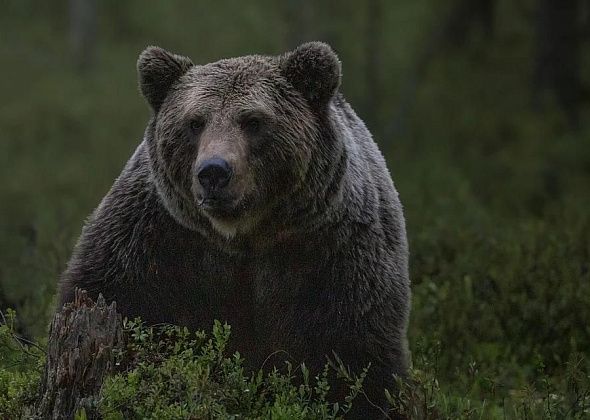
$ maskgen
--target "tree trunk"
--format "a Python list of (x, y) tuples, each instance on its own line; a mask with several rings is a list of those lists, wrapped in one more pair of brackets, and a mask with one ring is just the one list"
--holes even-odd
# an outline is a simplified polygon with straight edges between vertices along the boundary
[(366, 84), (367, 88), (366, 92), (365, 115), (369, 123), (376, 127), (380, 127), (380, 118), (379, 112), (381, 108), (381, 69), (382, 67), (381, 22), (383, 11), (381, 0), (369, 0), (368, 5), (367, 14), (365, 46), (365, 66)]
[(471, 34), (474, 29), (481, 25), (485, 39), (491, 39), (494, 33), (494, 28), (496, 4), (496, 0), (456, 0), (442, 20), (436, 23), (427, 38), (422, 51), (418, 53), (416, 61), (402, 85), (400, 91), (397, 108), (394, 113), (391, 123), (386, 131), (384, 138), (393, 138), (404, 133), (416, 96), (419, 84), (424, 77), (432, 61), (438, 56), (444, 54), (447, 50), (461, 47)]
[(95, 304), (88, 296), (85, 291), (77, 290), (74, 302), (64, 306), (61, 312), (56, 313), (51, 324), (47, 349), (47, 358), (44, 375), (42, 379), (40, 398), (35, 408), (36, 419), (66, 419), (74, 418), (75, 414), (84, 409), (88, 419), (97, 418), (96, 403), (104, 378), (114, 371), (114, 349), (123, 347), (124, 343), (121, 317), (116, 311), (115, 303), (107, 306), (101, 294)]
[(566, 114), (570, 124), (575, 129), (578, 125), (582, 86), (579, 72), (580, 62), (580, 51), (581, 33), (578, 26), (578, 21), (580, 5), (578, 0), (538, 0), (536, 22), (536, 50), (534, 63), (533, 102), (537, 109), (543, 108), (543, 94), (547, 92), (553, 95), (559, 106)]
[(313, 4), (308, 0), (287, 0), (284, 4), (284, 14), (287, 25), (286, 43), (288, 48), (292, 49), (305, 42), (314, 40), (311, 29), (312, 26)]
[(447, 41), (451, 46), (462, 47), (469, 36), (477, 26), (481, 26), (484, 34), (488, 38), (492, 36), (494, 31), (494, 18), (496, 5), (495, 0), (461, 0), (456, 2), (447, 23), (446, 34)]
[(70, 42), (74, 61), (76, 66), (79, 71), (86, 71), (90, 69), (94, 63), (96, 56), (96, 35), (97, 31), (96, 0), (69, 0), (69, 7), (70, 33)]

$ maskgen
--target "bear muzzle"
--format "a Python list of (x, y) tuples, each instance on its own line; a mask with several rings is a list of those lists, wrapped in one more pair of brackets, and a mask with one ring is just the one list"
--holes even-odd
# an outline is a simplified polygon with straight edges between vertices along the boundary
[(197, 181), (198, 183), (196, 196), (199, 207), (211, 215), (223, 216), (234, 210), (235, 198), (230, 192), (229, 184), (234, 174), (232, 167), (226, 160), (219, 157), (213, 157), (204, 161), (198, 166), (197, 173)]
[(233, 174), (232, 168), (227, 161), (221, 158), (215, 157), (204, 161), (199, 167), (197, 171), (197, 177), (201, 186), (203, 189), (203, 195), (205, 199), (209, 198), (213, 198), (227, 186)]

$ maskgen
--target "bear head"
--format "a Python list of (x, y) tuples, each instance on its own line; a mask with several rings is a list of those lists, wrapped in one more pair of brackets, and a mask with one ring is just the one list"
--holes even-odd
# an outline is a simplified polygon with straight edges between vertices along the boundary
[(140, 56), (137, 64), (140, 90), (153, 110), (153, 116), (146, 131), (151, 175), (164, 204), (177, 221), (191, 229), (217, 232), (228, 238), (253, 232), (260, 223), (270, 215), (304, 213), (321, 195), (330, 181), (330, 165), (325, 159), (339, 154), (337, 137), (330, 128), (330, 104), (340, 84), (340, 62), (331, 48), (323, 43), (313, 41), (281, 56), (248, 56), (222, 60), (204, 65), (195, 65), (189, 58), (173, 54), (157, 47), (148, 47)]

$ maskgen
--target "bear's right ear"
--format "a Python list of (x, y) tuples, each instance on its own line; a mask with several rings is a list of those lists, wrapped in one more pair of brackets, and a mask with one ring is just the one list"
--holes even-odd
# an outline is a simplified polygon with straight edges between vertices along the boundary
[(194, 65), (189, 58), (171, 53), (161, 48), (153, 46), (148, 46), (140, 55), (137, 62), (137, 67), (139, 82), (139, 86), (142, 93), (155, 112), (157, 112), (164, 101), (173, 83), (179, 79), (184, 74)]

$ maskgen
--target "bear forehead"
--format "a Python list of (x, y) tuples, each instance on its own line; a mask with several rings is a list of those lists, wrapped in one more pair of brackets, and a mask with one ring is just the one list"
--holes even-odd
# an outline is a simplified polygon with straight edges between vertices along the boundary
[(283, 79), (276, 61), (272, 57), (258, 56), (247, 56), (238, 58), (226, 59), (204, 65), (198, 65), (191, 68), (185, 75), (183, 83), (186, 87), (204, 87), (221, 90), (233, 89), (237, 91), (252, 88), (262, 84), (281, 83)]
[(242, 57), (221, 60), (210, 64), (193, 66), (181, 79), (176, 89), (181, 95), (181, 99), (191, 108), (195, 106), (216, 108), (243, 104), (254, 103), (265, 108), (275, 108), (273, 100), (286, 85), (286, 81), (281, 72), (276, 58), (264, 56), (246, 56)]

